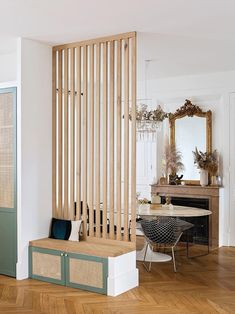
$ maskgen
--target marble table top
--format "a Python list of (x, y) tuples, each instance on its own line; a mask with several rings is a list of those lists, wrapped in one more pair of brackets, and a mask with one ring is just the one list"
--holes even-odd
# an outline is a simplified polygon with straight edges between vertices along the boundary
[(192, 207), (180, 206), (171, 206), (147, 204), (142, 204), (144, 205), (139, 205), (137, 208), (137, 215), (142, 216), (159, 216), (180, 217), (194, 217), (207, 216), (212, 214), (212, 212), (208, 210), (201, 209)]

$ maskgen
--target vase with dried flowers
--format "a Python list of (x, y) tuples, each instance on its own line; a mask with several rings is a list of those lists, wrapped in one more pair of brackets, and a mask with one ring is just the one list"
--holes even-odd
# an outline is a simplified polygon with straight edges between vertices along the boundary
[(163, 164), (165, 169), (165, 174), (169, 184), (171, 184), (175, 185), (179, 183), (183, 176), (182, 174), (180, 177), (176, 174), (180, 171), (184, 171), (184, 165), (182, 162), (182, 156), (181, 152), (177, 149), (175, 144), (171, 144), (169, 143), (169, 139), (166, 139), (165, 143)]
[(203, 187), (204, 186), (208, 185), (208, 172), (211, 176), (212, 185), (216, 185), (216, 177), (218, 170), (219, 161), (218, 160), (218, 153), (216, 149), (212, 152), (205, 152), (199, 151), (196, 146), (194, 153), (193, 151), (194, 162), (200, 170), (200, 183)]

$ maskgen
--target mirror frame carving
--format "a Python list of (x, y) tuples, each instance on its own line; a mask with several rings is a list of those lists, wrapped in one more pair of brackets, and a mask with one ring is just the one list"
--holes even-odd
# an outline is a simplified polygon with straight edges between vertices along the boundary
[[(170, 142), (171, 144), (175, 144), (175, 121), (182, 118), (186, 116), (192, 117), (194, 116), (206, 118), (206, 151), (209, 153), (213, 152), (212, 151), (212, 112), (213, 111), (209, 110), (205, 112), (198, 106), (193, 104), (190, 100), (186, 99), (184, 105), (183, 105), (178, 109), (177, 109), (175, 113), (169, 115), (170, 133)], [(200, 185), (200, 181), (198, 180), (182, 180), (188, 185)]]

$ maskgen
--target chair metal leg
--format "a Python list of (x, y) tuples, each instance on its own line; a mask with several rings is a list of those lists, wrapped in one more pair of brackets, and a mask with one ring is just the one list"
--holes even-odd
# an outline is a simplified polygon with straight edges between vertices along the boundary
[[(151, 255), (149, 265), (149, 270), (148, 270), (150, 273), (151, 269), (152, 261), (153, 247), (150, 248), (151, 251)], [(150, 247), (150, 245), (148, 246)]]
[(174, 270), (174, 272), (177, 272), (176, 265), (175, 256), (174, 247), (172, 247), (172, 258)]

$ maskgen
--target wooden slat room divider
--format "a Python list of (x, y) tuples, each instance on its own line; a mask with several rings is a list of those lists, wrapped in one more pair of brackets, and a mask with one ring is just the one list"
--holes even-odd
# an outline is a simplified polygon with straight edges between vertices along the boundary
[(136, 77), (136, 34), (133, 32), (109, 37), (57, 46), (53, 48), (53, 217), (69, 219), (83, 219), (84, 236), (97, 237), (135, 242), (136, 195)]

